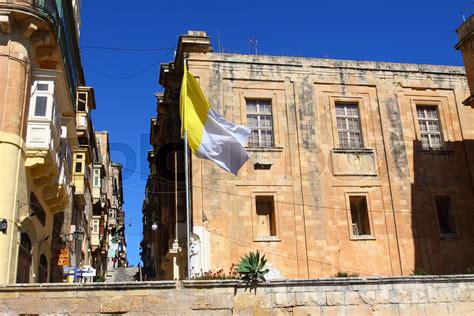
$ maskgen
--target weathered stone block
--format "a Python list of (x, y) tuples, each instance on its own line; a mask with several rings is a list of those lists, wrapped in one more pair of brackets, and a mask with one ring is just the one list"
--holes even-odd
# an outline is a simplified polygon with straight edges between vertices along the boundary
[(391, 298), (391, 290), (389, 289), (380, 289), (380, 290), (376, 292), (376, 303), (379, 304), (386, 304), (390, 302)]
[(457, 315), (462, 316), (473, 315), (474, 313), (474, 302), (458, 302), (454, 304), (448, 304), (448, 309), (449, 315)]
[(296, 316), (301, 316), (320, 315), (321, 313), (321, 308), (318, 306), (306, 306), (302, 307), (295, 307), (293, 310), (293, 315)]
[(353, 291), (349, 291), (344, 293), (344, 304), (347, 305), (359, 305), (359, 296), (358, 292)]
[(376, 302), (376, 291), (370, 290), (368, 291), (360, 291), (359, 294), (360, 301), (368, 305), (374, 305)]
[(256, 295), (249, 293), (240, 293), (233, 297), (234, 303), (234, 309), (239, 309), (243, 310), (257, 307), (260, 308), (270, 308), (272, 305), (272, 296), (269, 294), (260, 295)]
[(400, 315), (421, 316), (425, 316), (425, 308), (424, 304), (398, 304), (399, 311)]
[(376, 305), (372, 308), (373, 312), (373, 315), (380, 316), (390, 316), (397, 315), (399, 314), (398, 305), (394, 304), (379, 304), (381, 305)]
[(233, 315), (232, 310), (228, 309), (223, 309), (225, 310), (195, 310), (191, 312), (193, 313), (186, 312), (182, 314), (185, 315), (195, 315), (200, 316), (198, 315), (207, 316), (224, 316)]
[(411, 302), (415, 304), (425, 303), (428, 301), (426, 291), (424, 290), (419, 290), (417, 289), (411, 293)]
[(295, 306), (296, 304), (296, 300), (295, 293), (275, 293), (275, 302), (277, 306)]
[(346, 307), (344, 306), (324, 306), (322, 307), (321, 308), (321, 315), (330, 316), (346, 316)]
[(328, 306), (341, 305), (342, 303), (342, 293), (340, 292), (327, 292), (326, 295), (326, 303)]
[(449, 315), (448, 306), (448, 304), (444, 303), (440, 303), (438, 304), (425, 304), (425, 314), (431, 316), (442, 316)]
[(359, 305), (353, 305), (351, 306), (346, 306), (345, 311), (346, 309), (346, 315), (348, 316), (352, 315), (357, 316), (371, 316), (373, 313), (370, 307), (369, 306)]
[(204, 295), (196, 295), (195, 301), (191, 306), (191, 310), (206, 310), (227, 309), (232, 309), (234, 302), (233, 296), (228, 294), (220, 295)]

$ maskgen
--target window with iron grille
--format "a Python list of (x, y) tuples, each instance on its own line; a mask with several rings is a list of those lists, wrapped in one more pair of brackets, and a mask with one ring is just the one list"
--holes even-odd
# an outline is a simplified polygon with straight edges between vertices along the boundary
[(250, 147), (271, 147), (274, 145), (273, 132), (273, 124), (272, 111), (271, 100), (246, 100), (247, 125), (251, 130), (251, 134), (249, 138), (248, 145)]
[(362, 136), (361, 132), (359, 112), (357, 104), (353, 104), (337, 103), (336, 106), (336, 119), (338, 135), (339, 145), (340, 148), (349, 149), (358, 149), (363, 148)]
[(423, 149), (433, 149), (431, 150), (442, 149), (443, 144), (442, 139), (441, 130), (438, 113), (436, 106), (417, 106), (416, 108), (418, 121), (420, 130), (421, 141)]

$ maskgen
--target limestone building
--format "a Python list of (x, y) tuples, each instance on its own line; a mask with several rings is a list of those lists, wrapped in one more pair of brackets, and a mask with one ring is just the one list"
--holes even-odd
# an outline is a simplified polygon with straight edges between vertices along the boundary
[[(93, 225), (96, 214), (100, 214), (105, 227), (110, 204), (104, 202), (105, 190), (98, 187), (93, 175), (108, 181), (107, 174), (99, 172), (111, 165), (104, 162), (103, 153), (108, 154), (108, 146), (97, 143), (90, 112), (96, 108), (93, 88), (86, 86), (79, 52), (80, 0), (30, 0), (26, 1), (0, 0), (0, 229), (0, 284), (13, 283), (34, 283), (59, 282), (64, 279), (63, 268), (76, 269), (95, 265), (99, 274), (104, 274), (107, 266), (106, 262), (107, 242), (103, 242), (104, 246), (103, 252), (96, 253), (97, 242)], [(99, 234), (99, 244), (107, 235), (106, 230)]]
[(456, 49), (461, 51), (465, 65), (467, 78), (470, 92), (470, 96), (462, 102), (468, 106), (474, 107), (474, 51), (473, 40), (472, 36), (474, 29), (474, 15), (472, 15), (465, 21), (464, 21), (456, 31), (458, 35), (458, 42), (455, 47)]
[(236, 176), (225, 172), (211, 162), (191, 157), (192, 229), (194, 242), (191, 263), (192, 273), (222, 269), (226, 270), (244, 254), (257, 249), (266, 255), (274, 276), (297, 278), (332, 276), (341, 270), (363, 275), (407, 275), (418, 269), (437, 274), (465, 272), (474, 262), (474, 254), (470, 249), (474, 241), (472, 169), (474, 165), (474, 111), (461, 103), (470, 95), (464, 70), (460, 67), (304, 58), (213, 53), (208, 36), (202, 32), (190, 32), (180, 37), (174, 62), (161, 66), (160, 81), (165, 93), (157, 96), (157, 117), (151, 120), (150, 139), (153, 149), (149, 154), (150, 171), (144, 204), (144, 238), (142, 244), (142, 257), (149, 274), (156, 279), (186, 278), (186, 220), (184, 204), (183, 144), (180, 139), (179, 94), (185, 58), (189, 69), (197, 78), (212, 107), (230, 121), (250, 127), (253, 131), (246, 148), (251, 158)]

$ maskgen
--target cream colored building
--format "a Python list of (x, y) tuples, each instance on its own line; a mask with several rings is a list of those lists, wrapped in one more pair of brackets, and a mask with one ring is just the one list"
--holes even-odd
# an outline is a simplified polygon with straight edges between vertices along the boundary
[(0, 222), (7, 223), (0, 233), (0, 284), (63, 281), (63, 266), (77, 268), (94, 265), (96, 261), (92, 252), (93, 234), (91, 230), (94, 206), (97, 201), (94, 190), (93, 171), (102, 164), (100, 148), (96, 141), (90, 112), (95, 108), (94, 90), (85, 85), (79, 52), (80, 0), (55, 1), (51, 0), (32, 1), (0, 0)]
[[(252, 134), (246, 148), (251, 158), (236, 176), (225, 172), (211, 162), (192, 157), (191, 164), (193, 253), (190, 265), (194, 274), (222, 269), (227, 270), (249, 251), (260, 250), (268, 259), (272, 277), (300, 278), (327, 277), (343, 271), (363, 275), (409, 275), (415, 270), (438, 274), (464, 273), (472, 265), (474, 253), (468, 251), (474, 242), (472, 173), (474, 164), (474, 110), (461, 104), (469, 94), (464, 68), (457, 67), (323, 59), (214, 53), (210, 46), (210, 39), (202, 32), (191, 32), (180, 37), (175, 60), (161, 67), (160, 81), (165, 93), (158, 97), (157, 118), (152, 118), (150, 141), (154, 149), (149, 155), (151, 173), (146, 188), (147, 194), (144, 204), (144, 239), (142, 243), (142, 257), (146, 267), (155, 279), (185, 278), (187, 269), (183, 171), (183, 144), (180, 139), (179, 94), (185, 58), (191, 73), (195, 75), (212, 107), (230, 121), (251, 127)], [(183, 250), (176, 255), (172, 245), (176, 238)], [(172, 270), (175, 257), (180, 267), (179, 276)], [(159, 229), (153, 233), (150, 225), (156, 221)]]

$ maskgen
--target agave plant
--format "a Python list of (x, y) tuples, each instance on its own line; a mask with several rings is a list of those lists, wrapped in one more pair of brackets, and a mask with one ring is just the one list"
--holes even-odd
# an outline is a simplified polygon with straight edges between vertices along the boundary
[(264, 269), (267, 261), (265, 258), (265, 255), (260, 256), (259, 250), (255, 254), (253, 251), (241, 258), (236, 271), (241, 275), (241, 279), (249, 283), (254, 284), (258, 283), (260, 281), (265, 281), (265, 274), (269, 272), (269, 269)]

